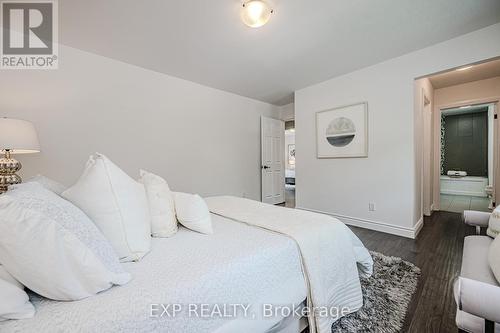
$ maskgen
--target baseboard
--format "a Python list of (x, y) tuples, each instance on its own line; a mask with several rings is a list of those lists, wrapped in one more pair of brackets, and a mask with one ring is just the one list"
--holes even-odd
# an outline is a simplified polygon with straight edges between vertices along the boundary
[[(413, 237), (410, 237), (414, 239), (417, 237), (421, 230), (424, 224), (424, 219), (422, 216), (415, 225), (414, 228), (414, 232)], [(431, 215), (433, 210), (431, 207)]]
[(413, 228), (407, 228), (393, 225), (382, 222), (365, 219), (338, 214), (312, 209), (301, 207), (296, 207), (296, 209), (299, 209), (329, 215), (337, 218), (345, 224), (372, 230), (378, 231), (408, 238), (415, 239), (420, 231), (423, 225), (423, 218), (421, 218)]
[(476, 197), (487, 197), (487, 195), (483, 192), (464, 191), (456, 190), (446, 190), (441, 189), (440, 194), (451, 195), (471, 196)]

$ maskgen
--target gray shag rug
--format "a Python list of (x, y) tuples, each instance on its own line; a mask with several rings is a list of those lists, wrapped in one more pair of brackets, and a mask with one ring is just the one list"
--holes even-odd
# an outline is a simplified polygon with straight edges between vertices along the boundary
[(414, 293), (415, 293), (420, 275), (420, 269), (413, 264), (397, 257), (390, 257), (377, 252), (370, 252), (374, 261), (374, 271), (372, 276), (366, 279), (362, 278), (361, 283), (362, 287), (364, 304), (362, 308), (356, 312), (342, 318), (332, 326), (332, 333), (343, 332), (376, 332), (391, 333), (400, 332), (404, 324), (407, 309)]

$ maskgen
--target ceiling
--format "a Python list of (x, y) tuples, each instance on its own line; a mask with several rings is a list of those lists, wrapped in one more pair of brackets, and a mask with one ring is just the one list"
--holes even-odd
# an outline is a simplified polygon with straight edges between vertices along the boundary
[(440, 74), (435, 75), (428, 77), (435, 89), (443, 88), (451, 86), (484, 79), (500, 76), (500, 59), (498, 59), (475, 65), (469, 68), (464, 67), (464, 70), (454, 70)]
[(59, 2), (60, 43), (174, 76), (278, 105), (283, 105), (293, 101), (294, 91), (345, 73), (370, 65), (500, 22), (500, 0), (431, 0), (427, 1), (399, 0), (269, 0), (275, 11), (268, 24), (258, 29), (249, 28), (242, 23), (239, 16), (242, 0), (65, 0)]

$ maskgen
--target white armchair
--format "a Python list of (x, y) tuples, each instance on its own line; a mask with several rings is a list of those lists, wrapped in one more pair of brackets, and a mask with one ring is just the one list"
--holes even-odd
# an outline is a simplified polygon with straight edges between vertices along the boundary
[(489, 223), (489, 220), (491, 213), (487, 212), (469, 210), (465, 210), (463, 214), (463, 219), (465, 224), (476, 227), (476, 234), (480, 235), (480, 228), (487, 228)]
[(500, 298), (500, 287), (491, 270), (488, 261), (488, 254), (489, 248), (493, 240), (489, 236), (480, 236), (480, 229), (488, 227), (489, 213), (470, 211), (465, 211), (463, 217), (466, 224), (476, 227), (476, 232), (478, 235), (465, 237), (462, 264), (460, 276), (456, 281), (454, 287), (455, 299), (457, 303), (457, 311), (456, 322), (459, 329), (468, 332), (486, 332), (484, 333), (496, 332), (500, 333)]

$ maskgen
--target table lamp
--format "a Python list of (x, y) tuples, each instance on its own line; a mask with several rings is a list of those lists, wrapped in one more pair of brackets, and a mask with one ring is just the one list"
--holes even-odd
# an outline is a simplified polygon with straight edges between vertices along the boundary
[(20, 176), (15, 173), (20, 170), (22, 166), (20, 162), (11, 157), (11, 154), (20, 154), (35, 153), (40, 151), (39, 143), (36, 131), (34, 125), (30, 122), (23, 120), (7, 118), (0, 118), (0, 151), (4, 156), (0, 158), (0, 194), (6, 192), (9, 185), (21, 183), (22, 180)]

